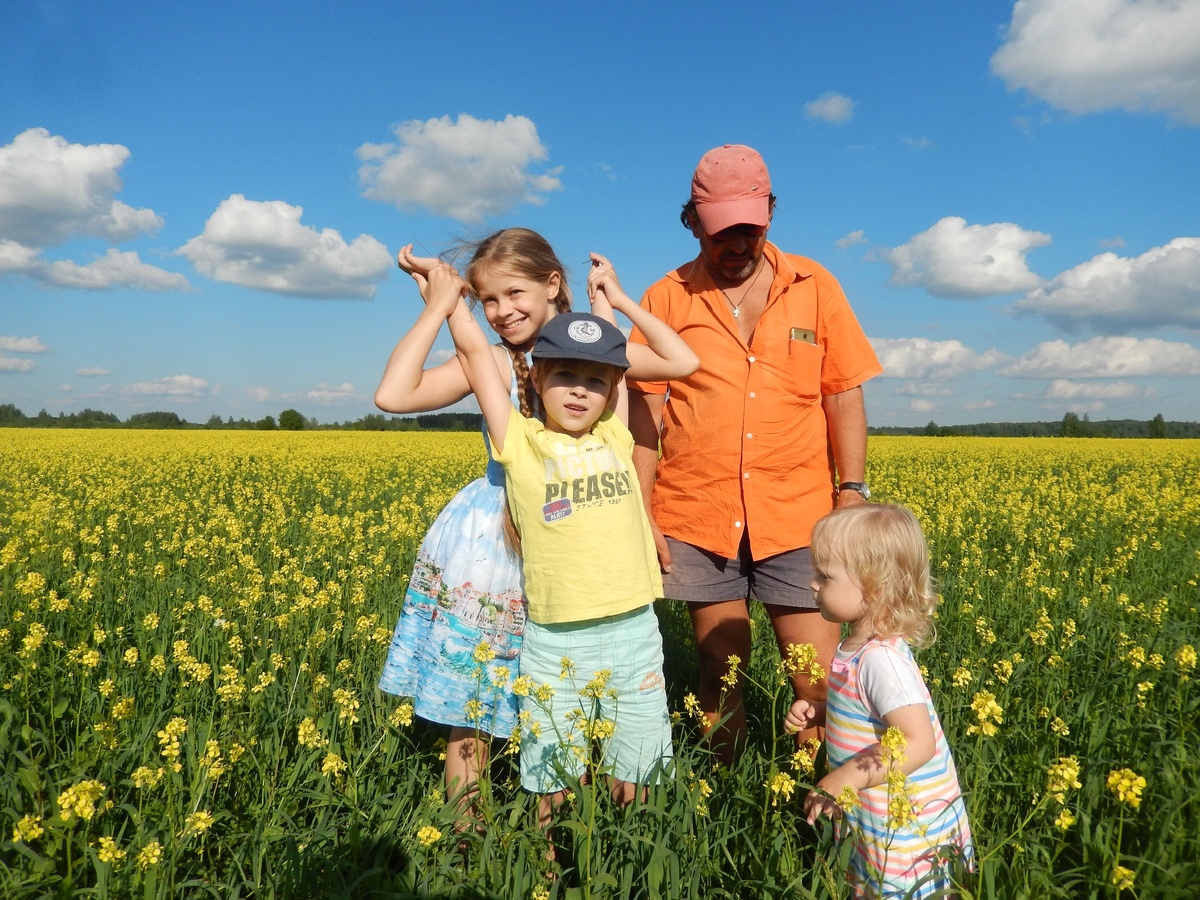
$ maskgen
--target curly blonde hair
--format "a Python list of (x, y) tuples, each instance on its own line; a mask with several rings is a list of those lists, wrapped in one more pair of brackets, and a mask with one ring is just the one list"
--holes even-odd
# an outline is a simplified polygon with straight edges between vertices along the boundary
[(910, 510), (896, 505), (872, 503), (857, 505), (834, 511), (817, 522), (813, 531), (811, 549), (813, 564), (819, 570), (827, 563), (841, 563), (863, 592), (866, 623), (878, 637), (902, 636), (911, 646), (922, 647), (932, 643), (936, 635), (934, 615), (938, 599), (931, 576), (928, 545), (918, 520)]

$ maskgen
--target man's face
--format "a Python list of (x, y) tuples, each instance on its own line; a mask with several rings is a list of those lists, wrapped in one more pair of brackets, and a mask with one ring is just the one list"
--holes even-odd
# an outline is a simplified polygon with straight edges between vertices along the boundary
[(697, 218), (693, 224), (693, 232), (700, 242), (701, 256), (706, 266), (721, 287), (734, 286), (742, 283), (754, 273), (764, 252), (769, 226), (758, 226), (746, 224), (732, 226), (713, 235), (705, 234)]

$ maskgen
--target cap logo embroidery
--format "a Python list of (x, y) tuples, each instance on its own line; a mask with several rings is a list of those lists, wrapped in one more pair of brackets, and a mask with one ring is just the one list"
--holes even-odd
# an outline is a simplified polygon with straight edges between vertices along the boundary
[(567, 332), (569, 337), (578, 343), (589, 344), (599, 341), (601, 337), (601, 330), (599, 326), (592, 322), (588, 321), (574, 321), (568, 327)]

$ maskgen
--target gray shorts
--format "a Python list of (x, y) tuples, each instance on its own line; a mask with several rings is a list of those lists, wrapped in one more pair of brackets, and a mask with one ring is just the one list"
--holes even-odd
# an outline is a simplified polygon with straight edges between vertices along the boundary
[(748, 537), (743, 539), (737, 559), (730, 559), (666, 536), (672, 559), (672, 571), (663, 575), (665, 594), (667, 598), (699, 603), (717, 602), (744, 599), (756, 599), (765, 604), (807, 609), (817, 609), (810, 583), (815, 576), (809, 547), (784, 552), (755, 562), (750, 555)]

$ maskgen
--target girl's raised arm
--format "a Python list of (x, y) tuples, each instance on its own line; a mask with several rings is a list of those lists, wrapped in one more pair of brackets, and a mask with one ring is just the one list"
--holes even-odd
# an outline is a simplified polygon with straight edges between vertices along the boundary
[(441, 264), (428, 273), (429, 306), (438, 308), (447, 319), (458, 354), (460, 365), (470, 389), (475, 395), (484, 417), (494, 450), (498, 452), (503, 449), (512, 406), (508, 388), (501, 374), (486, 336), (462, 298), (466, 289), (466, 283), (448, 266)]
[[(393, 349), (374, 397), (377, 407), (387, 412), (398, 413), (424, 412), (448, 406), (464, 398), (471, 391), (459, 360), (455, 357), (440, 365), (427, 369), (423, 368), (445, 317), (429, 307), (428, 302), (414, 324)], [(441, 265), (440, 260), (413, 256), (411, 243), (400, 250), (398, 257), (399, 266), (415, 280), (423, 299), (426, 299), (429, 272)]]
[(622, 289), (610, 262), (601, 255), (591, 254), (593, 266), (588, 279), (589, 298), (603, 297), (612, 308), (626, 316), (648, 341), (646, 345), (631, 343), (626, 347), (630, 365), (626, 376), (642, 380), (667, 380), (681, 378), (691, 374), (699, 367), (699, 358), (675, 331), (655, 316), (638, 305)]

